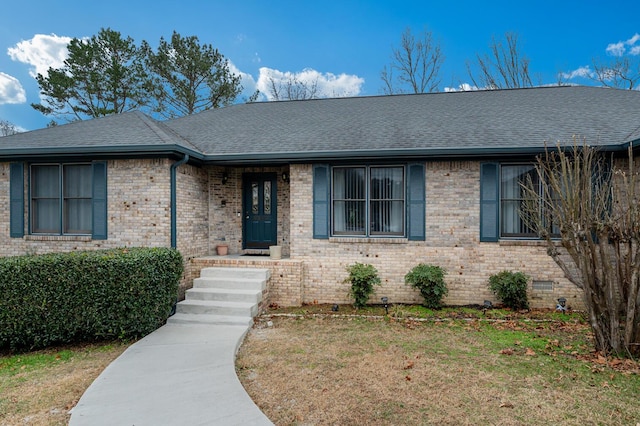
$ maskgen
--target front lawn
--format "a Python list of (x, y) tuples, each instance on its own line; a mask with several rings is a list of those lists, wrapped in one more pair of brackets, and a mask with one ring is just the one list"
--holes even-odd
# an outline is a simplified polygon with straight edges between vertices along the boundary
[(96, 377), (103, 371), (106, 366), (126, 349), (126, 343), (116, 343), (86, 344), (54, 348), (16, 355), (0, 354), (0, 425), (67, 425), (69, 420), (69, 410), (74, 407), (84, 392)]
[(380, 306), (357, 310), (342, 305), (336, 313), (326, 306), (308, 306), (303, 308), (271, 310), (248, 335), (238, 354), (236, 365), (240, 380), (256, 403), (276, 425), (362, 424), (537, 425), (560, 424), (571, 425), (598, 424), (609, 425), (636, 424), (640, 420), (638, 363), (605, 358), (591, 351), (590, 330), (578, 314), (560, 314), (552, 312), (515, 313), (508, 311), (461, 308), (429, 311), (419, 307), (392, 307), (388, 317)]

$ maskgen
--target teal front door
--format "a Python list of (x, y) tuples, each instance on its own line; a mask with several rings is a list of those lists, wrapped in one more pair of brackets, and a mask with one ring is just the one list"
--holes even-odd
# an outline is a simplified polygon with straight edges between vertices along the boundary
[(277, 190), (276, 185), (278, 176), (274, 173), (249, 173), (243, 175), (243, 209), (244, 213), (243, 228), (243, 249), (267, 249), (272, 245), (276, 245), (277, 241), (277, 202), (276, 198)]

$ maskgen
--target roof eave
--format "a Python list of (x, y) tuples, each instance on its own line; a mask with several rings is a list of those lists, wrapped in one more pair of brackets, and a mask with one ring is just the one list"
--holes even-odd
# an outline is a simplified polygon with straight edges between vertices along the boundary
[[(554, 150), (558, 147), (550, 146), (526, 147), (509, 147), (487, 148), (478, 147), (470, 148), (402, 149), (368, 150), (333, 151), (293, 152), (225, 154), (217, 155), (204, 155), (203, 162), (209, 164), (231, 165), (254, 164), (267, 162), (276, 163), (328, 162), (350, 160), (374, 160), (387, 159), (400, 160), (423, 159), (441, 160), (452, 159), (469, 159), (527, 157), (532, 157), (543, 153), (546, 149)], [(626, 146), (620, 145), (603, 145), (599, 148), (607, 152), (617, 152), (626, 150)]]
[(9, 149), (0, 150), (0, 161), (39, 161), (52, 158), (61, 159), (90, 159), (152, 157), (183, 157), (186, 153), (193, 159), (197, 161), (201, 161), (203, 157), (202, 153), (190, 149), (179, 145), (131, 145), (127, 146), (74, 147), (73, 148), (63, 147), (55, 147), (40, 149), (29, 148)]

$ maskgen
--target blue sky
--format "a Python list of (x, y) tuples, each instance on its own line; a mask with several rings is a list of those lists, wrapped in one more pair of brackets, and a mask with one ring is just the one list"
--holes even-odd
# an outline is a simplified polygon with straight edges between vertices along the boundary
[[(154, 47), (162, 35), (168, 39), (174, 30), (185, 36), (193, 35), (219, 49), (242, 76), (246, 92), (252, 92), (266, 75), (276, 76), (308, 70), (306, 75), (318, 78), (327, 95), (338, 93), (359, 96), (382, 94), (381, 69), (389, 63), (392, 46), (398, 46), (402, 32), (409, 26), (416, 34), (426, 27), (440, 43), (446, 59), (439, 74), (442, 81), (440, 90), (470, 82), (465, 65), (479, 53), (487, 53), (492, 36), (501, 37), (508, 31), (518, 33), (521, 50), (530, 60), (531, 71), (537, 81), (548, 85), (556, 82), (558, 72), (571, 73), (590, 65), (595, 57), (605, 59), (613, 53), (640, 55), (640, 10), (635, 1), (624, 0), (607, 4), (593, 1), (484, 2), (472, 1), (327, 1), (323, 2), (246, 0), (242, 1), (115, 1), (103, 2), (67, 1), (62, 2), (15, 0), (2, 7), (3, 20), (0, 30), (0, 117), (25, 130), (44, 127), (51, 120), (31, 108), (30, 103), (39, 103), (39, 92), (33, 74), (64, 59), (64, 46), (69, 37), (89, 37), (108, 27), (131, 37), (138, 43), (145, 39)], [(579, 77), (568, 81), (578, 84), (592, 83)]]

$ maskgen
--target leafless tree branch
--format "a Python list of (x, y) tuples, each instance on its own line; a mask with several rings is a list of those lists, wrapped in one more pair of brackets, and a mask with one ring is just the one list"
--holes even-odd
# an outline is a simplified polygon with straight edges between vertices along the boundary
[(402, 35), (400, 47), (392, 49), (391, 61), (389, 65), (384, 67), (380, 74), (384, 85), (383, 90), (385, 94), (436, 92), (440, 83), (438, 74), (444, 61), (444, 57), (439, 43), (434, 40), (431, 32), (426, 30), (418, 37), (414, 35), (409, 27)]

